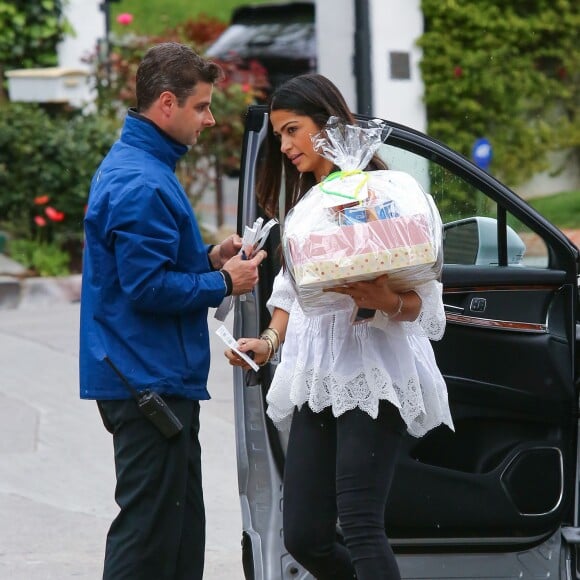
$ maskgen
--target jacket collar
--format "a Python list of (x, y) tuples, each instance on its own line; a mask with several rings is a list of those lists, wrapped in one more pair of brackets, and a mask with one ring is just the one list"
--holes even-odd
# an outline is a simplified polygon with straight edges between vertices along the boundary
[(129, 109), (123, 128), (121, 136), (121, 141), (131, 146), (137, 147), (147, 152), (155, 157), (175, 170), (177, 161), (188, 151), (188, 147), (176, 141), (151, 121), (133, 109)]

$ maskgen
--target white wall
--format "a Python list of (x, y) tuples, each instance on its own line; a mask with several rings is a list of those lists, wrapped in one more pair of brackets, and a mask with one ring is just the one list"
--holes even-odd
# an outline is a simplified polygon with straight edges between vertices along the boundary
[[(514, 191), (523, 198), (528, 199), (566, 191), (576, 190), (580, 189), (580, 167), (572, 160), (568, 158), (569, 152), (559, 152), (548, 156), (554, 169), (536, 174), (531, 180), (514, 188)], [(562, 168), (562, 172), (554, 173), (555, 170)]]
[[(415, 45), (416, 39), (423, 34), (423, 19), (419, 0), (372, 0), (370, 4), (370, 15), (373, 89), (373, 103), (374, 115), (407, 125), (425, 133), (427, 123), (426, 112), (422, 99), (424, 91), (419, 65), (423, 52)], [(410, 53), (410, 79), (391, 79), (390, 52)]]
[(356, 88), (353, 68), (355, 23), (354, 0), (316, 0), (315, 14), (316, 30), (318, 50), (318, 72), (326, 76), (333, 81), (343, 94), (350, 108), (356, 111)]
[[(426, 112), (422, 101), (423, 85), (419, 69), (421, 52), (415, 45), (415, 41), (422, 33), (423, 23), (419, 0), (370, 0), (371, 64), (373, 91), (373, 114), (424, 131), (426, 127)], [(318, 49), (318, 71), (333, 80), (345, 96), (352, 109), (356, 110), (356, 81), (353, 69), (354, 56), (355, 0), (316, 0), (316, 25)], [(410, 80), (391, 80), (389, 55), (391, 51), (406, 52), (410, 54), (411, 76)]]
[(105, 17), (99, 6), (102, 0), (69, 0), (65, 5), (66, 16), (75, 31), (75, 36), (67, 36), (58, 48), (59, 66), (69, 68), (81, 68), (86, 70), (90, 67), (81, 59), (96, 51), (98, 39), (105, 38)]

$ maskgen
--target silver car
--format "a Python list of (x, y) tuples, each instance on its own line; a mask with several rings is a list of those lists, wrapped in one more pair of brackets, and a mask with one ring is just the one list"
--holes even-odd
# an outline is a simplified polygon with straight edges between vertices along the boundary
[[(578, 418), (579, 363), (578, 298), (579, 250), (557, 229), (502, 183), (441, 143), (407, 127), (385, 121), (392, 130), (379, 152), (390, 168), (410, 172), (436, 200), (444, 222), (444, 263), (442, 277), (447, 323), (444, 339), (433, 344), (438, 364), (446, 380), (456, 432), (439, 427), (420, 439), (406, 437), (385, 515), (386, 530), (398, 560), (403, 579), (528, 579), (537, 578), (570, 579), (580, 577), (579, 543)], [(275, 368), (271, 363), (257, 372), (234, 369), (238, 472), (243, 519), (243, 559), (246, 580), (291, 580), (312, 578), (285, 550), (282, 531), (283, 473), (287, 433), (278, 431), (265, 415), (265, 396)], [(248, 111), (239, 193), (238, 232), (261, 215), (254, 193), (257, 163), (268, 120), (267, 108), (258, 105)], [(269, 323), (269, 314), (265, 306), (278, 267), (276, 236), (270, 236), (268, 261), (262, 266), (260, 284), (254, 293), (235, 305), (234, 336), (254, 336)]]

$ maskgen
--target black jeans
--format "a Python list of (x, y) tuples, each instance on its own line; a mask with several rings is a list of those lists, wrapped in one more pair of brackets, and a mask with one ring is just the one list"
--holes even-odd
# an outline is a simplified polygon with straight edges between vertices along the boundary
[(205, 515), (202, 490), (201, 469), (201, 448), (198, 440), (200, 402), (166, 398), (167, 402), (183, 424), (183, 432), (168, 441), (141, 413), (134, 400), (120, 401), (99, 401), (98, 406), (105, 426), (113, 435), (117, 482), (114, 496), (121, 511), (112, 523), (107, 538), (103, 580), (201, 580), (203, 575), (205, 543)]
[[(381, 401), (378, 419), (374, 420), (366, 413), (358, 409), (348, 411), (336, 419), (330, 409), (314, 414), (306, 404), (294, 413), (289, 439), (285, 466), (283, 515), (285, 546), (295, 559), (319, 580), (339, 580), (357, 578), (361, 580), (399, 580), (400, 576), (397, 564), (385, 532), (384, 513), (404, 426), (397, 409), (389, 403)], [(343, 533), (345, 546), (337, 540), (337, 518)]]

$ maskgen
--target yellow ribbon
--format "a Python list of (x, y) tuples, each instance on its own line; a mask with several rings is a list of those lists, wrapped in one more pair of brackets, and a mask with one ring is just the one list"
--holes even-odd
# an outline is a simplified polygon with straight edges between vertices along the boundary
[[(320, 190), (327, 194), (333, 195), (349, 199), (358, 200), (358, 194), (368, 180), (368, 173), (361, 170), (348, 170), (344, 171), (340, 170), (332, 173), (327, 176), (320, 185)], [(363, 179), (358, 183), (353, 195), (345, 193), (329, 190), (324, 186), (327, 182), (331, 182), (337, 179), (341, 179), (358, 174), (363, 174)]]

